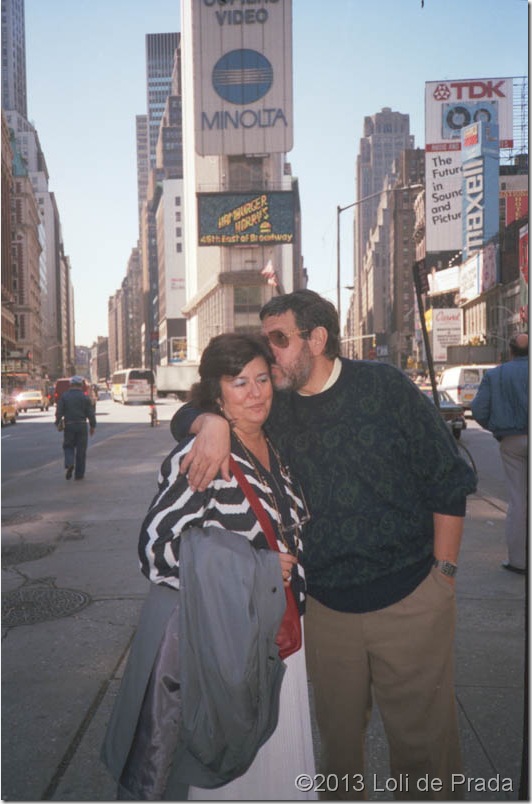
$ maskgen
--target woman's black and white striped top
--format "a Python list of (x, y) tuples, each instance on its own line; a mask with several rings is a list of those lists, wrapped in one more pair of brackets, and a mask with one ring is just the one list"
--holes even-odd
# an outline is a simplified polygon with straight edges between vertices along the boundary
[[(191, 436), (179, 444), (162, 463), (159, 478), (159, 490), (152, 502), (142, 526), (139, 541), (139, 554), (142, 572), (151, 581), (179, 588), (179, 554), (180, 534), (188, 528), (195, 526), (201, 527), (216, 526), (245, 535), (257, 549), (269, 549), (268, 542), (246, 497), (233, 475), (228, 483), (219, 474), (204, 492), (191, 491), (186, 476), (179, 474), (180, 462), (189, 451), (195, 439)], [(302, 614), (304, 610), (305, 584), (301, 558), (302, 544), (295, 526), (303, 520), (305, 507), (290, 478), (283, 468), (275, 470), (276, 460), (271, 460), (272, 474), (261, 466), (260, 471), (269, 488), (264, 487), (236, 439), (232, 438), (231, 453), (244, 473), (271, 520), (281, 552), (288, 552), (279, 534), (279, 515), (283, 521), (287, 540), (297, 538), (298, 563), (292, 574), (292, 588)], [(274, 493), (278, 511), (272, 506), (271, 497)]]

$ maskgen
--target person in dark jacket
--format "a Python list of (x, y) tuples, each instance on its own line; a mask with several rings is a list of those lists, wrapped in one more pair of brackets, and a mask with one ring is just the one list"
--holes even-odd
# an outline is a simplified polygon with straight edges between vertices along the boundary
[[(311, 290), (301, 290), (272, 298), (261, 310), (262, 327), (277, 360), (272, 368), (276, 393), (266, 428), (297, 475), (309, 503), (311, 517), (303, 533), (303, 559), (308, 591), (305, 621), (307, 664), (314, 694), (321, 745), (321, 774), (339, 784), (324, 789), (329, 798), (360, 799), (370, 797), (370, 781), (364, 774), (364, 742), (373, 700), (377, 701), (389, 743), (391, 774), (407, 799), (457, 799), (464, 794), (458, 780), (462, 772), (454, 683), (455, 579), (468, 494), (476, 489), (476, 477), (459, 455), (454, 439), (434, 404), (398, 368), (377, 362), (340, 358), (339, 318), (333, 305)], [(221, 417), (205, 412), (190, 422), (192, 412), (181, 407), (171, 423), (174, 437), (183, 437), (180, 421), (197, 436), (182, 465), (192, 487), (200, 491), (209, 477), (225, 464), (229, 448), (228, 427)]]
[(59, 428), (60, 422), (64, 418), (64, 435), (63, 442), (65, 473), (66, 480), (70, 480), (74, 472), (74, 480), (82, 480), (85, 474), (87, 445), (88, 441), (87, 424), (88, 420), (90, 435), (93, 436), (96, 426), (95, 410), (90, 398), (83, 393), (83, 378), (77, 375), (71, 378), (71, 386), (59, 399), (56, 409), (55, 425)]
[(500, 453), (507, 483), (509, 500), (505, 531), (509, 559), (503, 562), (502, 567), (517, 574), (526, 574), (526, 564), (528, 499), (528, 388), (529, 374), (528, 351), (528, 334), (520, 333), (509, 341), (511, 360), (486, 372), (471, 406), (473, 418), (485, 429), (491, 431), (500, 444)]

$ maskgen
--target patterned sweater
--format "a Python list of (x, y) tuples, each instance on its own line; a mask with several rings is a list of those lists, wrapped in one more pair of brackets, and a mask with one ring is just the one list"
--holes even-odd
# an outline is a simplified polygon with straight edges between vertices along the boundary
[[(271, 549), (246, 498), (233, 476), (229, 484), (219, 475), (204, 492), (191, 491), (185, 476), (179, 474), (180, 462), (191, 448), (194, 438), (188, 436), (167, 457), (162, 464), (159, 477), (159, 490), (151, 504), (142, 526), (139, 539), (139, 554), (141, 570), (149, 580), (179, 589), (179, 555), (180, 535), (186, 528), (216, 526), (245, 535), (256, 549)], [(294, 527), (304, 515), (304, 506), (284, 470), (278, 472), (275, 461), (271, 459), (272, 473), (260, 466), (263, 478), (268, 484), (267, 489), (260, 483), (237, 440), (232, 438), (231, 452), (261, 502), (273, 525), (275, 533), (279, 534), (278, 522), (281, 515), (289, 546), (298, 552), (298, 562), (292, 574), (291, 585), (301, 613), (304, 613), (305, 579), (301, 556), (302, 543)], [(288, 552), (286, 547), (278, 534), (278, 547), (281, 552)], [(271, 504), (272, 493), (277, 493), (277, 510)]]
[(400, 370), (386, 364), (343, 359), (339, 379), (325, 392), (309, 396), (284, 392), (276, 393), (266, 429), (304, 489), (312, 517), (304, 532), (304, 562), (308, 593), (329, 607), (340, 611), (363, 612), (385, 607), (409, 595), (428, 573), (433, 561), (433, 512), (464, 516), (466, 495), (476, 490), (475, 476), (459, 455), (455, 442), (436, 407)]

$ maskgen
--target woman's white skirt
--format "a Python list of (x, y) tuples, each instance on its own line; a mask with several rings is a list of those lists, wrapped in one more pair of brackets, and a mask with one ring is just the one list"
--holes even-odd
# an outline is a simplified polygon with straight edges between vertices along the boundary
[(278, 725), (272, 736), (260, 749), (252, 764), (245, 774), (221, 787), (210, 789), (189, 787), (188, 800), (204, 801), (278, 800), (293, 801), (318, 799), (317, 793), (300, 791), (295, 783), (299, 774), (306, 774), (314, 779), (315, 769), (304, 643), (300, 650), (285, 660), (286, 668), (281, 687)]

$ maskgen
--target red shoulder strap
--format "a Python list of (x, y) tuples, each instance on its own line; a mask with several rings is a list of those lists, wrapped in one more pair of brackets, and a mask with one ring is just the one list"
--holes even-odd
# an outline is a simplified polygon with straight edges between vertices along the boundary
[(249, 502), (260, 524), (272, 550), (279, 550), (278, 544), (272, 524), (260, 501), (240, 467), (231, 455), (229, 461), (229, 467)]

